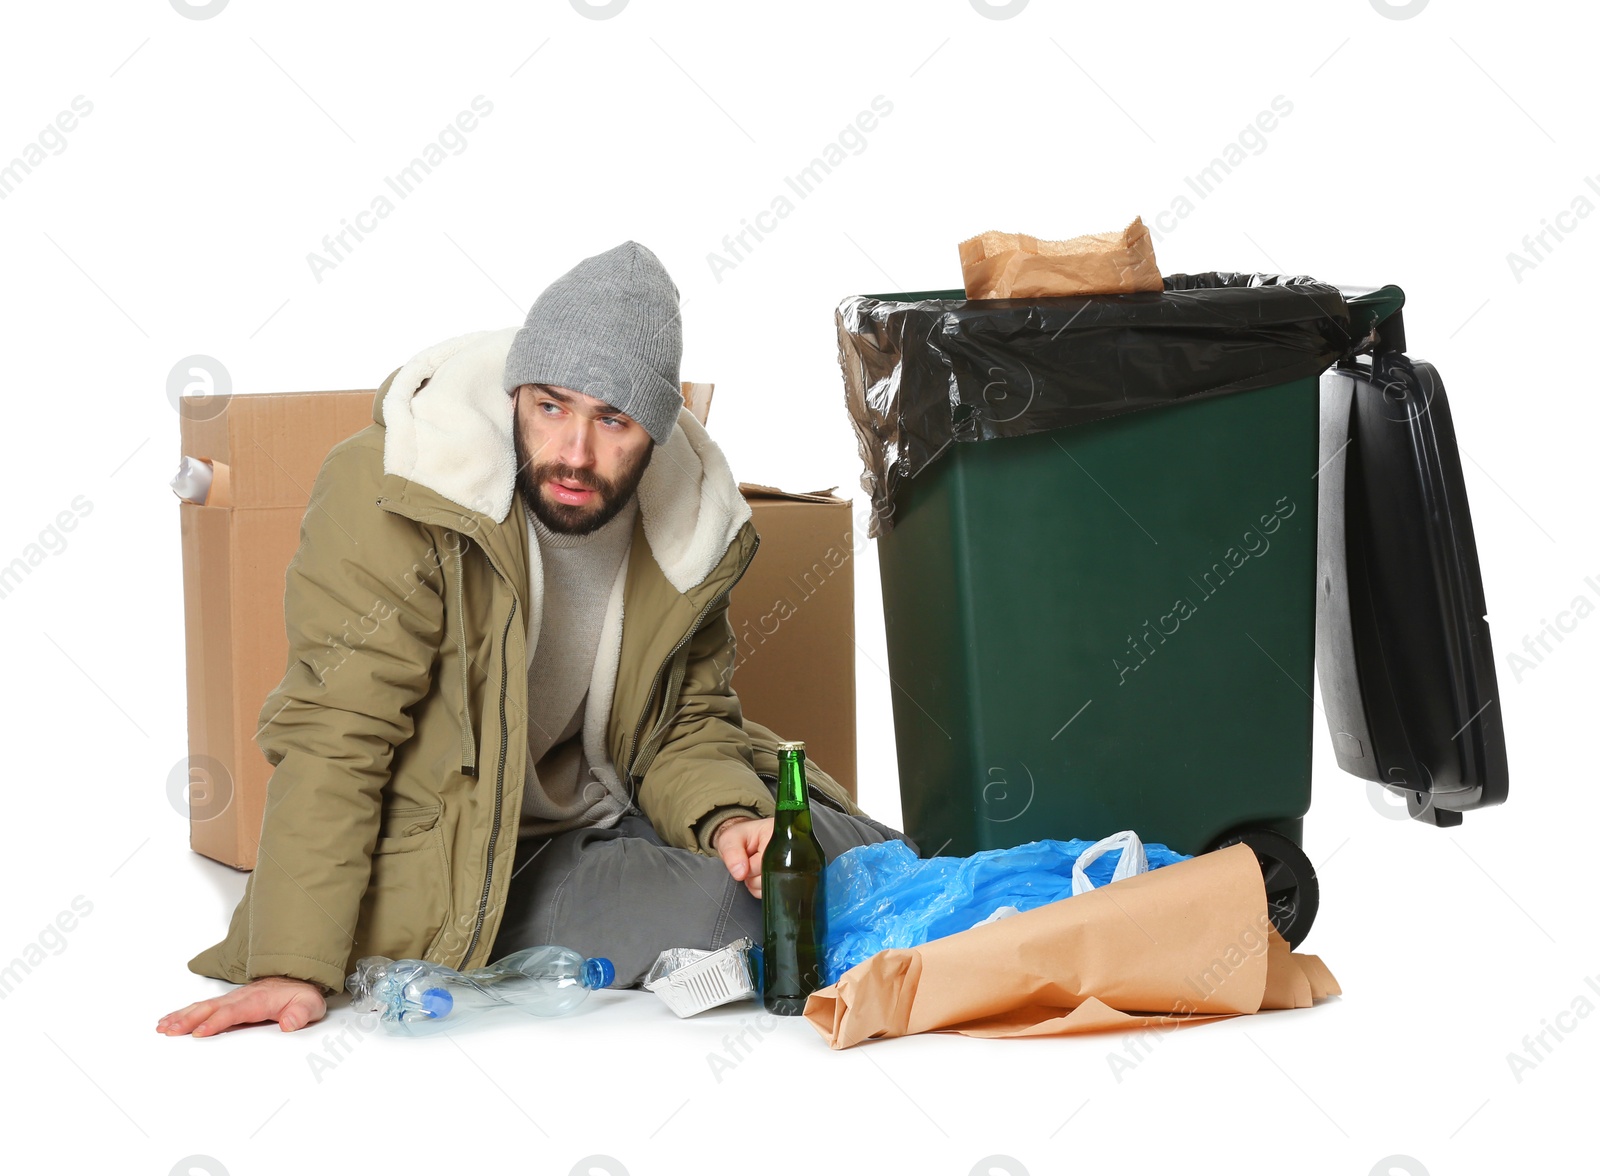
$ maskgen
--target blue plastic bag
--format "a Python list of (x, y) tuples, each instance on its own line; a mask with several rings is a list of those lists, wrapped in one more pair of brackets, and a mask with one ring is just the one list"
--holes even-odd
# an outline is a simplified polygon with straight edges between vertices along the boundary
[[(1018, 913), (1073, 895), (1074, 864), (1099, 842), (1077, 839), (1036, 841), (1010, 848), (982, 851), (969, 857), (918, 858), (903, 841), (893, 840), (855, 847), (838, 856), (826, 869), (828, 931), (824, 945), (826, 982), (832, 984), (849, 968), (885, 948), (911, 947), (973, 927), (1004, 907), (1014, 907)], [(1103, 886), (1112, 880), (1128, 850), (1110, 847), (1084, 866), (1088, 886)], [(1144, 859), (1152, 870), (1189, 858), (1160, 844), (1142, 845)], [(1123, 872), (1137, 872), (1138, 839), (1123, 833), (1136, 857)]]

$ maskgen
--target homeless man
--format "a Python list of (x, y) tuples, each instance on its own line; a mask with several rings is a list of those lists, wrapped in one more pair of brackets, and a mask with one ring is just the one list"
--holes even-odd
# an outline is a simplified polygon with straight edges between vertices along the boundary
[[(189, 961), (190, 970), (243, 986), (162, 1017), (160, 1033), (209, 1035), (237, 1024), (273, 1022), (290, 1031), (319, 1019), (361, 955), (419, 958), (467, 970), (541, 943), (613, 960), (617, 988), (635, 985), (666, 947), (713, 949), (745, 935), (761, 941), (760, 862), (774, 822), (778, 735), (744, 716), (731, 684), (736, 646), (727, 614), (729, 594), (758, 549), (750, 512), (722, 452), (682, 403), (678, 290), (652, 251), (631, 240), (578, 264), (538, 296), (523, 327), (462, 335), (421, 352), (378, 388), (371, 426), (333, 447), (319, 472), (286, 580), (287, 672), (260, 711), (258, 742), (272, 766), (256, 865), (224, 939)], [(807, 766), (815, 830), (829, 861), (850, 847), (904, 836), (867, 816), (823, 769)]]

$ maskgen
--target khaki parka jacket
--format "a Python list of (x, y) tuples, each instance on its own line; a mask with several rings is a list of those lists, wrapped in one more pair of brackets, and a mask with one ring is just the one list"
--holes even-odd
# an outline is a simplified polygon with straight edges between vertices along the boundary
[[(463, 969), (486, 965), (516, 864), (518, 817), (527, 780), (527, 666), (540, 626), (542, 571), (515, 482), (512, 407), (499, 381), (514, 329), (462, 335), (429, 348), (389, 376), (377, 392), (372, 425), (333, 447), (319, 471), (285, 580), (286, 672), (261, 709), (256, 741), (272, 766), (256, 864), (224, 938), (189, 961), (191, 971), (237, 983), (278, 975), (304, 979), (334, 993), (362, 955), (419, 958)], [(760, 545), (748, 508), (720, 449), (686, 408), (640, 482), (632, 545), (614, 586), (586, 707), (582, 740), (597, 777), (649, 820), (666, 844), (711, 854), (705, 835), (727, 814), (772, 815), (778, 735), (745, 717), (731, 683), (737, 643), (728, 619), (728, 598)], [(807, 763), (811, 800), (862, 816), (846, 790), (816, 764)]]

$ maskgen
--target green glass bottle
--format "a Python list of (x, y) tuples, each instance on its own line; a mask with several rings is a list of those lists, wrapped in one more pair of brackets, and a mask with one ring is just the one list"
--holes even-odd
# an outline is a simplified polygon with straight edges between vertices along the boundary
[(777, 1015), (801, 1015), (808, 995), (823, 986), (823, 944), (826, 938), (825, 857), (813, 830), (805, 782), (803, 741), (780, 743), (778, 752), (779, 768), (774, 829), (762, 859), (763, 946), (762, 999), (766, 1009)]

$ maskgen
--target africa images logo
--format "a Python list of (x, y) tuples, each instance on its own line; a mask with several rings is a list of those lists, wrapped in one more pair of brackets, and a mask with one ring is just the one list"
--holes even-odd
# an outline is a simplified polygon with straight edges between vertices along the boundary
[[(1198, 602), (1191, 596), (1180, 597), (1173, 601), (1171, 611), (1160, 615), (1153, 627), (1147, 618), (1142, 622), (1137, 636), (1131, 633), (1126, 636), (1127, 649), (1112, 658), (1119, 685), (1125, 684), (1130, 674), (1137, 672), (1168, 638), (1177, 635), (1183, 623), (1196, 615), (1202, 605), (1216, 594), (1250, 559), (1263, 557), (1270, 550), (1271, 544), (1267, 536), (1276, 532), (1283, 522), (1294, 515), (1296, 506), (1286, 495), (1277, 499), (1273, 512), (1260, 515), (1259, 529), (1247, 529), (1238, 544), (1229, 546), (1197, 580), (1191, 576), (1190, 580), (1198, 590)], [(1126, 666), (1118, 659), (1129, 654), (1136, 656), (1138, 660), (1129, 657)]]

